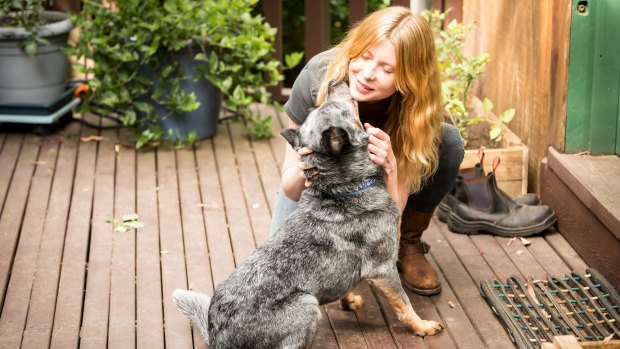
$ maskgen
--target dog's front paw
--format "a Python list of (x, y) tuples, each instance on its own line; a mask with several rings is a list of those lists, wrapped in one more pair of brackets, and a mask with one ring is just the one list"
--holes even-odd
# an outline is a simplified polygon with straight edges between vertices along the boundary
[(441, 332), (444, 328), (444, 326), (440, 323), (430, 320), (422, 320), (423, 324), (418, 329), (414, 329), (415, 333), (419, 336), (426, 336), (435, 335)]
[(342, 307), (347, 310), (358, 310), (363, 308), (365, 304), (362, 296), (353, 294), (354, 293), (349, 293), (344, 297), (340, 300)]

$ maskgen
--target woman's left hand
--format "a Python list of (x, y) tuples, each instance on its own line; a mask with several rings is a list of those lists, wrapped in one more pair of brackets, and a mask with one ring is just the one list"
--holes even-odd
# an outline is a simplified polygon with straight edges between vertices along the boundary
[(384, 168), (388, 176), (396, 173), (397, 167), (396, 159), (393, 151), (389, 135), (381, 129), (374, 127), (368, 123), (365, 123), (364, 126), (368, 134), (370, 135), (368, 147), (369, 151), (369, 156), (372, 161)]
[(407, 201), (410, 186), (403, 185), (399, 185), (398, 177), (397, 162), (392, 147), (389, 134), (380, 129), (374, 127), (367, 123), (363, 124), (369, 136), (369, 142), (368, 146), (370, 159), (375, 163), (382, 167), (385, 171), (384, 177), (387, 189), (391, 197), (402, 212)]

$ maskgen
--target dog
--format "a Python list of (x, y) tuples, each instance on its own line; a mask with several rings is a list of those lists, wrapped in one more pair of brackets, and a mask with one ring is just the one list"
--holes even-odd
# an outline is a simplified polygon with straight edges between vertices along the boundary
[(368, 136), (360, 121), (356, 103), (349, 94), (349, 87), (343, 82), (330, 82), (326, 101), (311, 113), (299, 129), (284, 129), (280, 132), (295, 149), (305, 146), (315, 151), (301, 158), (304, 163), (314, 165), (318, 171), (307, 170), (305, 176), (312, 179), (312, 185), (303, 192), (298, 209), (287, 218), (276, 234), (260, 247), (216, 289), (213, 297), (191, 291), (177, 290), (173, 292), (173, 300), (177, 306), (198, 328), (211, 349), (238, 348), (305, 348), (310, 346), (317, 332), (321, 305), (340, 300), (345, 307), (355, 309), (363, 306), (363, 300), (350, 292), (363, 280), (369, 280), (388, 301), (400, 319), (417, 335), (424, 336), (441, 332), (443, 326), (437, 322), (422, 320), (415, 312), (401, 285), (396, 265), (398, 248), (398, 226), (400, 211), (387, 192), (383, 177), (383, 169), (371, 161), (368, 155)]

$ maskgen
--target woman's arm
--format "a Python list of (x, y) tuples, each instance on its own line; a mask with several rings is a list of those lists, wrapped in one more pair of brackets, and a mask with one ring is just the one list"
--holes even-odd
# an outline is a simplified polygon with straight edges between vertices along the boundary
[(373, 127), (366, 122), (364, 125), (367, 131), (370, 135), (369, 140), (369, 156), (372, 161), (383, 167), (385, 173), (384, 177), (388, 192), (402, 212), (406, 205), (410, 190), (410, 183), (400, 183), (398, 177), (397, 162), (391, 144), (389, 135), (381, 129)]
[[(313, 151), (305, 147), (296, 152), (289, 143), (288, 145), (287, 143), (285, 157), (283, 163), (281, 184), (285, 194), (288, 198), (294, 201), (299, 201), (302, 191), (312, 183), (304, 177), (304, 170), (311, 168), (312, 167), (305, 167), (300, 161), (300, 156), (309, 154)], [(290, 120), (288, 127), (293, 128), (299, 128), (299, 125)]]

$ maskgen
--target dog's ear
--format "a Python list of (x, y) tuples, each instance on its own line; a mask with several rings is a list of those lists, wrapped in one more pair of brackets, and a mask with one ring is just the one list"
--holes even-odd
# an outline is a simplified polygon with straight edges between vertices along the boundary
[(349, 136), (347, 132), (343, 128), (337, 127), (331, 127), (322, 132), (321, 147), (331, 154), (335, 155), (339, 154), (343, 147), (345, 145), (350, 143)]
[(280, 133), (295, 150), (297, 150), (301, 147), (299, 133), (299, 129), (297, 128), (285, 128), (280, 131)]
[(349, 90), (348, 86), (344, 81), (334, 80), (330, 80), (328, 84), (327, 90), (326, 93), (326, 99), (327, 99), (336, 95), (347, 95), (349, 94)]

